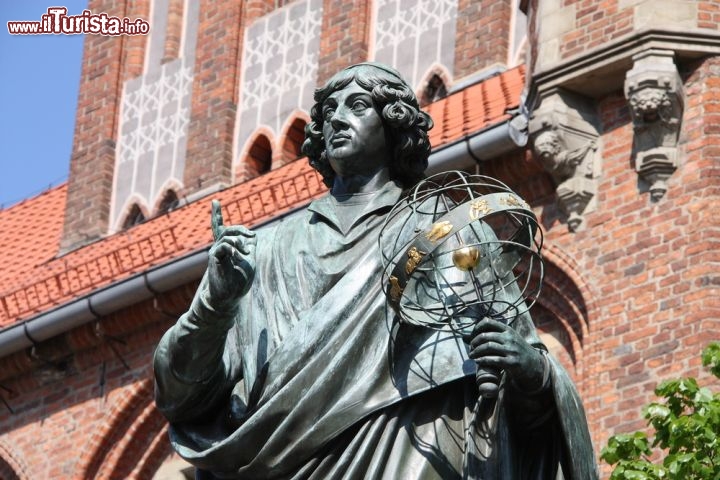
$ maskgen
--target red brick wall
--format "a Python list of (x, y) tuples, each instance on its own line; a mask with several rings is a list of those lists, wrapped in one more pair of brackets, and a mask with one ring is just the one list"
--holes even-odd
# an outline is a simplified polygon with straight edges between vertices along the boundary
[(362, 62), (368, 60), (369, 48), (369, 35), (372, 10), (372, 2), (365, 0), (324, 0), (323, 7), (323, 17), (318, 70), (318, 85), (322, 85), (335, 73), (351, 64)]
[[(662, 28), (675, 18), (669, 20), (661, 18), (654, 22), (651, 14), (647, 13), (651, 7), (651, 3), (644, 5), (643, 14), (645, 18), (640, 19), (636, 11), (637, 3), (627, 1), (625, 7), (617, 0), (587, 0), (583, 1), (563, 1), (561, 7), (574, 7), (576, 27), (565, 34), (560, 42), (560, 53), (562, 59), (567, 59), (579, 54), (589, 51), (620, 37), (629, 35), (637, 27), (635, 23), (639, 20), (643, 28), (647, 29), (657, 27)], [(689, 2), (697, 5), (697, 18), (691, 20), (692, 26), (683, 24), (680, 28), (708, 28), (716, 31), (720, 20), (720, 6), (715, 2)], [(685, 21), (685, 18), (678, 18), (677, 21)]]
[[(123, 81), (136, 77), (142, 74), (144, 65), (145, 55), (145, 49), (148, 35), (136, 35), (127, 37), (125, 41), (123, 56)], [(150, 10), (150, 0), (137, 0), (128, 5), (128, 16), (131, 20), (139, 18), (145, 20), (149, 20)]]
[[(0, 423), (0, 433), (14, 455), (24, 460), (27, 479), (46, 478), (97, 478), (94, 472), (98, 472), (112, 450), (120, 452), (124, 446), (119, 444), (131, 439), (135, 434), (130, 427), (135, 424), (135, 428), (147, 424), (139, 416), (143, 409), (126, 405), (129, 397), (145, 406), (152, 404), (151, 363), (150, 354), (159, 332), (153, 332), (152, 339), (147, 333), (126, 338), (127, 342), (133, 342), (132, 350), (118, 346), (123, 358), (132, 368), (127, 371), (107, 347), (95, 352), (76, 355), (68, 373), (63, 375), (51, 366), (36, 368), (34, 376), (46, 375), (60, 378), (32, 387), (26, 385), (33, 380), (25, 379), (10, 383), (14, 393), (8, 400), (15, 413), (4, 411)], [(103, 361), (106, 362), (105, 386), (100, 386)], [(141, 457), (140, 453), (130, 458), (129, 465), (134, 466)], [(148, 444), (136, 441), (137, 448), (146, 448)], [(155, 435), (163, 427), (162, 422), (156, 427)], [(134, 395), (135, 390), (141, 390), (141, 395)], [(122, 475), (113, 478), (127, 478)]]
[(717, 27), (720, 23), (720, 5), (715, 1), (700, 1), (698, 4), (698, 27), (700, 28), (717, 29)]
[(546, 241), (574, 258), (597, 306), (597, 315), (590, 318), (590, 336), (585, 345), (587, 372), (586, 382), (591, 382), (591, 394), (584, 399), (597, 449), (603, 446), (611, 434), (645, 427), (640, 408), (653, 398), (653, 391), (659, 380), (689, 375), (708, 379), (699, 366), (699, 353), (707, 343), (720, 337), (720, 236), (717, 232), (720, 218), (712, 212), (719, 196), (718, 183), (720, 159), (720, 83), (716, 80), (720, 69), (720, 58), (713, 58), (694, 66), (686, 81), (687, 102), (680, 141), (680, 167), (670, 179), (667, 196), (655, 204), (638, 187), (638, 179), (631, 162), (633, 132), (626, 101), (620, 92), (601, 100), (603, 174), (600, 179), (597, 210), (587, 216), (587, 229), (572, 235), (555, 220), (555, 203), (544, 206), (543, 217), (548, 228)]
[(524, 1), (529, 17), (529, 30), (531, 42), (529, 63), (531, 72), (545, 72), (559, 65), (564, 65), (576, 58), (597, 53), (607, 45), (628, 41), (637, 33), (653, 31), (696, 32), (703, 28), (709, 33), (716, 32), (720, 23), (720, 4), (711, 1), (675, 2), (663, 0), (659, 3), (646, 0), (629, 1), (613, 0), (604, 1), (598, 0), (567, 0), (556, 2), (539, 2), (535, 0)]
[(633, 12), (632, 8), (619, 9), (616, 2), (603, 2), (597, 1), (579, 3), (576, 10), (577, 28), (565, 35), (560, 43), (560, 50), (562, 58), (568, 58), (599, 46), (615, 38), (629, 34), (633, 29)]
[(154, 405), (152, 373), (152, 355), (160, 337), (177, 317), (176, 306), (189, 304), (195, 285), (189, 285), (159, 298), (157, 302), (149, 301), (102, 319), (101, 325), (106, 338), (95, 336), (95, 325), (88, 325), (41, 345), (37, 352), (40, 359), (31, 360), (26, 351), (0, 360), (0, 383), (6, 390), (0, 391), (14, 413), (0, 403), (0, 474), (4, 478), (13, 478), (8, 472), (13, 471), (23, 479), (59, 479), (84, 478), (143, 479), (150, 478), (170, 453), (165, 421)]
[(484, 68), (498, 64), (505, 65), (507, 61), (511, 17), (513, 9), (511, 0), (458, 0), (454, 73), (456, 78), (461, 78)]
[[(501, 179), (531, 202), (538, 212), (545, 231), (546, 286), (534, 314), (542, 332), (556, 332), (555, 336), (570, 335), (559, 355), (572, 374), (584, 399), (597, 452), (612, 434), (645, 428), (641, 407), (654, 399), (654, 389), (661, 380), (691, 375), (709, 382), (710, 377), (700, 366), (700, 352), (707, 343), (720, 337), (720, 218), (714, 212), (720, 190), (720, 56), (680, 67), (684, 77), (686, 102), (679, 148), (680, 167), (670, 178), (668, 191), (662, 200), (653, 204), (648, 193), (640, 189), (632, 158), (633, 129), (627, 103), (621, 91), (597, 100), (601, 126), (602, 175), (599, 180), (597, 209), (586, 216), (587, 228), (574, 234), (560, 221), (552, 181), (532, 159), (515, 156), (480, 165), (481, 172)], [(603, 466), (606, 479), (610, 467)]]
[[(123, 82), (141, 73), (144, 51), (145, 35), (136, 37), (87, 35), (85, 40), (73, 146), (68, 183), (67, 204), (61, 250), (69, 250), (103, 236), (107, 231), (114, 170), (118, 114)], [(130, 3), (119, 0), (90, 0), (88, 7), (93, 12), (104, 12), (111, 16), (148, 19), (149, 0), (142, 0)]]
[(183, 28), (184, 0), (169, 0), (168, 7), (168, 15), (163, 57), (162, 61), (163, 63), (179, 57)]

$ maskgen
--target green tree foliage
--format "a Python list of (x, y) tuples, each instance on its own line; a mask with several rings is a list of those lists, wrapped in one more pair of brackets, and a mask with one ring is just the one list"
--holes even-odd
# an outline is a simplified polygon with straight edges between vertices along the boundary
[[(720, 393), (713, 393), (708, 388), (699, 386), (694, 378), (663, 381), (654, 391), (661, 401), (651, 403), (644, 408), (643, 415), (656, 433), (652, 442), (645, 433), (640, 431), (632, 433), (615, 435), (609, 439), (608, 444), (601, 452), (601, 458), (614, 467), (610, 480), (720, 480)], [(720, 343), (712, 343), (702, 352), (702, 363), (720, 380)], [(651, 462), (652, 448), (663, 449), (661, 463)]]

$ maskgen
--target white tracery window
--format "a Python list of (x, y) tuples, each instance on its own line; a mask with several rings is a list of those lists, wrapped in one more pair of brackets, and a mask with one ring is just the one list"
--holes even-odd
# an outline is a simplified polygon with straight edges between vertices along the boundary
[(313, 94), (316, 82), (322, 20), (322, 0), (306, 0), (293, 2), (260, 18), (246, 29), (242, 62), (236, 142), (236, 163), (249, 147), (248, 142), (259, 129), (270, 134), (273, 151), (278, 150), (278, 138), (286, 122), (295, 116), (294, 111), (308, 112), (313, 103)]
[(374, 39), (374, 60), (393, 66), (399, 70), (413, 87), (417, 88), (434, 66), (441, 65), (449, 72), (453, 72), (457, 14), (457, 0), (377, 0), (376, 5), (376, 19)]
[(112, 231), (122, 227), (122, 217), (132, 202), (140, 201), (149, 211), (169, 188), (177, 189), (182, 186), (190, 112), (194, 62), (199, 6), (199, 0), (187, 0), (184, 9), (183, 41), (180, 57), (163, 63), (165, 37), (169, 4), (168, 0), (153, 0), (151, 10), (151, 26), (147, 46), (145, 69), (143, 75), (125, 82), (122, 97), (110, 224)]

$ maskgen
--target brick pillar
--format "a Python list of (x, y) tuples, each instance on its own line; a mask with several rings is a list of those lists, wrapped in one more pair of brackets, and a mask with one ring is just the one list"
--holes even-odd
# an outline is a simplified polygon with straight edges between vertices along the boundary
[(168, 9), (168, 15), (163, 58), (162, 61), (164, 63), (179, 57), (180, 51), (181, 39), (183, 31), (183, 22), (184, 0), (169, 0)]
[[(146, 46), (148, 37), (147, 35), (134, 35), (126, 38), (124, 47), (123, 80), (126, 80), (137, 77), (143, 73)], [(131, 20), (138, 18), (149, 21), (150, 4), (150, 0), (134, 0), (128, 4), (129, 15), (128, 15)]]
[(458, 5), (456, 35), (455, 60), (454, 70), (455, 78), (462, 78), (482, 69), (498, 64), (506, 65), (509, 46), (512, 11), (512, 0), (459, 0)]
[[(68, 251), (101, 237), (107, 232), (114, 170), (118, 114), (124, 80), (141, 72), (144, 53), (145, 36), (138, 37), (87, 35), (85, 39), (73, 148), (71, 159), (63, 234), (60, 245), (61, 251)], [(88, 7), (92, 12), (104, 12), (111, 16), (148, 19), (149, 6), (148, 0), (133, 2), (114, 0), (91, 0)]]
[(367, 61), (369, 52), (369, 41), (372, 10), (372, 2), (368, 0), (324, 0), (323, 11), (322, 36), (320, 46), (320, 55), (318, 69), (318, 85), (322, 85), (335, 73), (350, 64)]
[(232, 183), (231, 173), (233, 154), (233, 138), (237, 107), (237, 95), (244, 26), (275, 8), (272, 0), (247, 0), (243, 2), (232, 0), (203, 0), (200, 7), (190, 125), (184, 180), (186, 197), (212, 191)]

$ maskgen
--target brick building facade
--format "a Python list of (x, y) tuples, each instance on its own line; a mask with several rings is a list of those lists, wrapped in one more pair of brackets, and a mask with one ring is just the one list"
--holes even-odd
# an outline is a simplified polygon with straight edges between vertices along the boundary
[[(546, 284), (532, 314), (545, 341), (566, 366), (584, 399), (596, 451), (611, 434), (643, 427), (640, 411), (659, 380), (684, 375), (704, 377), (699, 361), (699, 349), (720, 334), (720, 217), (714, 213), (720, 190), (720, 3), (709, 1), (633, 0), (421, 0), (414, 3), (400, 0), (90, 0), (91, 11), (151, 21), (149, 36), (86, 36), (69, 182), (0, 212), (0, 269), (0, 478), (182, 478), (182, 465), (170, 452), (165, 421), (154, 408), (151, 357), (159, 337), (187, 306), (203, 271), (210, 239), (209, 199), (221, 199), (227, 221), (259, 228), (292, 213), (326, 191), (299, 152), (314, 88), (344, 66), (369, 59), (393, 64), (407, 77), (433, 117), (431, 169), (464, 168), (501, 178), (529, 202), (542, 222), (545, 239)], [(29, 252), (25, 238), (27, 231), (45, 232)]]

